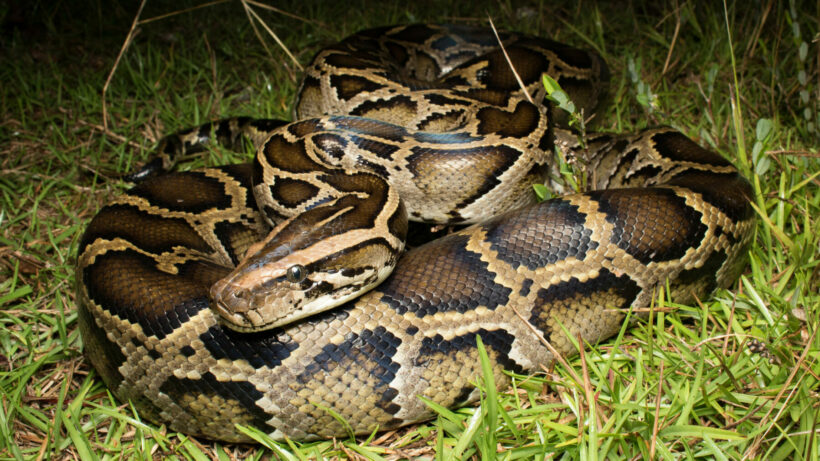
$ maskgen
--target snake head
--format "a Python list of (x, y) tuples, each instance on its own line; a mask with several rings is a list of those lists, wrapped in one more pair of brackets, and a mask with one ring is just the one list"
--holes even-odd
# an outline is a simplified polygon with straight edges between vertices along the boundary
[(237, 331), (248, 332), (262, 331), (281, 326), (330, 309), (362, 294), (380, 283), (392, 270), (404, 245), (400, 240), (398, 250), (380, 239), (362, 239), (358, 242), (350, 235), (330, 235), (322, 228), (310, 228), (302, 223), (289, 220), (276, 228), (262, 241), (250, 247), (245, 257), (230, 274), (213, 285), (210, 292), (215, 309), (227, 327)]

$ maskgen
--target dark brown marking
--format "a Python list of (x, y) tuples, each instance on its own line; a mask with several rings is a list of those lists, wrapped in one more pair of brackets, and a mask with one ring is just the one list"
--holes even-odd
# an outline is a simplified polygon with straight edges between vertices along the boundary
[(406, 41), (416, 43), (422, 43), (437, 33), (438, 31), (435, 29), (423, 24), (415, 24), (403, 27), (389, 35), (390, 38), (400, 41)]
[(178, 273), (172, 274), (159, 270), (154, 259), (131, 250), (112, 251), (96, 257), (95, 262), (83, 269), (83, 280), (88, 290), (89, 298), (113, 315), (141, 326), (145, 334), (162, 339), (187, 321), (200, 310), (209, 308), (208, 291), (211, 285), (227, 274), (229, 269), (204, 261), (192, 260), (177, 266)]
[(703, 148), (688, 137), (677, 131), (672, 131), (653, 134), (650, 138), (654, 144), (656, 149), (659, 154), (674, 161), (691, 162), (722, 167), (731, 166), (731, 163), (718, 154)]
[(119, 370), (119, 366), (125, 362), (126, 358), (118, 344), (109, 339), (107, 332), (97, 324), (93, 315), (88, 309), (84, 302), (77, 302), (79, 327), (84, 347), (84, 353), (110, 389), (117, 390), (124, 378)]
[(372, 92), (383, 87), (381, 85), (367, 78), (349, 75), (342, 76), (340, 75), (331, 75), (330, 82), (333, 87), (337, 89), (338, 98), (344, 101), (348, 101), (357, 95), (363, 93)]
[(313, 135), (311, 138), (316, 147), (322, 152), (324, 152), (327, 156), (340, 161), (345, 155), (348, 143), (346, 139), (340, 135), (335, 133), (320, 132)]
[[(414, 174), (420, 187), (427, 187), (434, 191), (440, 182), (447, 179), (447, 175), (456, 171), (462, 174), (466, 171), (470, 173), (469, 178), (461, 183), (460, 187), (465, 191), (466, 199), (456, 205), (454, 209), (462, 209), (494, 188), (500, 183), (498, 178), (514, 164), (521, 152), (504, 145), (460, 149), (447, 149), (443, 148), (433, 149), (418, 146), (411, 149), (413, 153), (407, 157), (408, 168)], [(453, 168), (449, 165), (458, 165)]]
[(175, 247), (189, 248), (204, 253), (208, 253), (212, 250), (207, 243), (185, 219), (152, 214), (129, 205), (111, 205), (102, 209), (91, 222), (83, 236), (79, 248), (79, 253), (85, 252), (86, 247), (98, 239), (112, 240), (118, 238), (134, 243), (138, 247), (151, 253), (158, 254), (173, 251)]
[(303, 173), (319, 171), (329, 171), (327, 168), (307, 157), (306, 153), (305, 140), (301, 139), (293, 143), (288, 141), (281, 135), (273, 135), (265, 144), (263, 148), (263, 153), (268, 164), (275, 168), (295, 173)]
[[(442, 312), (452, 311), (462, 313), (483, 306), (491, 310), (507, 303), (511, 290), (494, 282), (495, 275), (488, 268), (487, 263), (480, 260), (480, 255), (466, 250), (467, 237), (454, 234), (426, 244), (403, 255), (392, 275), (376, 289), (382, 293), (381, 300), (401, 314), (411, 312), (420, 317)], [(428, 271), (431, 266), (437, 268), (436, 284), (429, 284), (430, 276)]]
[(386, 48), (390, 54), (391, 59), (399, 65), (399, 67), (403, 67), (406, 63), (408, 59), (407, 49), (402, 46), (392, 42), (386, 42), (385, 45)]
[(350, 140), (360, 148), (369, 152), (381, 158), (388, 160), (393, 160), (393, 155), (399, 148), (393, 145), (384, 143), (370, 138), (359, 137), (354, 135), (350, 137)]
[(717, 208), (735, 222), (751, 219), (754, 215), (750, 202), (753, 194), (751, 186), (747, 180), (738, 173), (717, 173), (697, 171), (689, 171), (680, 174), (666, 183), (670, 185), (684, 187), (701, 194), (704, 200)]
[(538, 108), (532, 104), (522, 101), (517, 104), (513, 113), (491, 107), (485, 107), (478, 111), (476, 115), (480, 122), (478, 130), (481, 134), (497, 133), (501, 136), (517, 138), (523, 138), (534, 132), (538, 125), (542, 115)]
[(599, 244), (591, 238), (592, 230), (585, 227), (585, 215), (579, 212), (576, 206), (560, 198), (538, 204), (521, 211), (506, 214), (495, 218), (482, 226), (487, 231), (487, 239), (491, 244), (491, 249), (498, 252), (498, 258), (508, 263), (514, 268), (523, 265), (531, 270), (571, 258), (583, 260), (588, 252), (597, 248)]
[(360, 58), (359, 56), (367, 56), (362, 54), (356, 55), (349, 53), (334, 53), (325, 58), (326, 63), (331, 66), (344, 69), (361, 69), (366, 70), (377, 66), (377, 63), (372, 60)]
[(300, 180), (283, 177), (279, 177), (274, 179), (274, 183), (270, 188), (271, 193), (275, 200), (280, 203), (289, 208), (294, 208), (307, 201), (315, 197), (319, 191), (318, 187), (310, 183)]
[[(398, 395), (398, 391), (390, 386), (401, 366), (392, 360), (401, 341), (382, 326), (359, 333), (348, 333), (344, 341), (339, 344), (327, 344), (322, 349), (296, 378), (293, 386), (312, 388), (319, 387), (326, 390), (317, 403), (330, 407), (357, 426), (372, 430), (371, 425), (392, 426), (400, 422), (392, 417), (402, 408), (392, 400)], [(327, 436), (343, 432), (345, 427), (330, 414), (322, 409), (316, 409), (313, 399), (301, 393), (290, 402), (315, 420), (311, 427), (315, 433)], [(362, 391), (379, 398), (374, 401), (357, 397)], [(353, 379), (363, 387), (351, 390), (347, 384)]]
[(702, 214), (687, 205), (682, 197), (677, 196), (673, 190), (662, 188), (599, 190), (588, 194), (598, 202), (600, 211), (606, 214), (606, 220), (614, 225), (611, 241), (644, 264), (677, 259), (683, 256), (689, 248), (698, 247), (706, 233), (707, 227), (701, 222)]
[(298, 138), (304, 137), (315, 132), (323, 130), (323, 128), (320, 123), (319, 119), (308, 119), (306, 120), (299, 121), (292, 123), (287, 126), (287, 130), (293, 135)]
[(261, 332), (251, 333), (244, 332), (240, 333), (220, 326), (213, 326), (199, 336), (208, 351), (215, 359), (240, 360), (245, 360), (254, 368), (273, 367), (277, 366), (299, 348), (298, 344), (280, 328)]
[(194, 213), (199, 213), (212, 209), (226, 209), (231, 207), (232, 203), (231, 197), (226, 193), (224, 184), (217, 179), (206, 176), (203, 172), (187, 172), (173, 173), (149, 179), (139, 184), (129, 191), (129, 194), (146, 199), (153, 205), (173, 211), (180, 211)]
[(727, 254), (722, 251), (713, 251), (707, 260), (700, 267), (683, 270), (673, 279), (669, 283), (673, 298), (678, 302), (689, 302), (692, 298), (692, 293), (699, 293), (710, 294), (718, 285), (717, 275), (718, 271), (725, 262), (727, 258)]
[(400, 114), (405, 113), (408, 119), (418, 111), (418, 105), (413, 99), (405, 95), (398, 95), (387, 99), (383, 99), (366, 101), (354, 108), (349, 114), (353, 116), (369, 116), (374, 113), (378, 114), (381, 111), (387, 111), (396, 112)]

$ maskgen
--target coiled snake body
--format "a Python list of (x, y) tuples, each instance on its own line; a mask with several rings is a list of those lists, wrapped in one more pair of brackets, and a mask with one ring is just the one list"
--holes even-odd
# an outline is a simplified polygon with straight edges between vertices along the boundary
[[(660, 285), (668, 284), (674, 298), (683, 302), (730, 284), (740, 272), (752, 225), (749, 186), (732, 165), (672, 129), (658, 128), (631, 135), (592, 135), (587, 140), (594, 191), (563, 196), (535, 205), (531, 185), (556, 172), (549, 161), (556, 138), (571, 138), (550, 123), (550, 109), (526, 102), (491, 31), (468, 27), (417, 25), (367, 30), (319, 52), (307, 71), (296, 106), (299, 121), (292, 123), (238, 119), (215, 123), (166, 138), (148, 172), (168, 155), (197, 148), (213, 134), (225, 143), (246, 134), (259, 148), (253, 163), (150, 176), (103, 208), (90, 224), (78, 248), (79, 320), (87, 357), (117, 397), (131, 400), (144, 417), (186, 433), (230, 441), (248, 440), (234, 424), (252, 425), (279, 438), (305, 439), (368, 433), (430, 418), (431, 413), (419, 395), (448, 408), (476, 399), (473, 384), (478, 373), (476, 335), (485, 343), (499, 386), (509, 382), (502, 369), (525, 372), (553, 360), (544, 339), (562, 354), (574, 352), (566, 333), (593, 342), (617, 332), (630, 306), (649, 306)], [(605, 87), (606, 67), (596, 55), (535, 37), (501, 34), (511, 61), (537, 102), (543, 99), (540, 75), (547, 71), (590, 113)], [(401, 254), (408, 219), (425, 222), (477, 224)], [(327, 310), (329, 300), (343, 305)]]

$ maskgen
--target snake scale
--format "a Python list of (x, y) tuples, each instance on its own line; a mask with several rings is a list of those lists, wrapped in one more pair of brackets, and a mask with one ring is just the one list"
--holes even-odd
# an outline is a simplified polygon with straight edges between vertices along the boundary
[[(93, 218), (79, 245), (77, 270), (79, 320), (86, 356), (116, 396), (132, 402), (143, 417), (183, 433), (230, 441), (249, 441), (235, 424), (254, 426), (276, 438), (308, 439), (371, 433), (431, 418), (432, 413), (420, 396), (448, 408), (476, 400), (473, 384), (480, 373), (476, 337), (485, 343), (499, 387), (510, 383), (504, 369), (527, 373), (554, 359), (544, 340), (562, 355), (575, 351), (568, 335), (594, 343), (618, 331), (630, 306), (650, 306), (659, 286), (667, 284), (673, 298), (683, 303), (732, 283), (742, 270), (753, 223), (749, 184), (730, 163), (668, 127), (626, 135), (591, 134), (583, 147), (567, 148), (587, 162), (592, 191), (566, 195), (536, 204), (531, 184), (554, 178), (553, 146), (571, 137), (547, 104), (527, 102), (492, 31), (477, 27), (416, 24), (365, 30), (320, 51), (308, 67), (295, 105), (296, 123), (240, 118), (215, 122), (166, 137), (132, 189), (115, 198)], [(589, 115), (606, 89), (607, 69), (598, 55), (536, 37), (503, 32), (500, 38), (523, 84), (537, 102), (545, 100), (541, 74), (554, 77)], [(159, 172), (181, 153), (189, 153), (212, 141), (234, 146), (249, 138), (258, 151), (253, 162), (181, 172)], [(403, 251), (408, 222), (472, 225), (410, 250)]]

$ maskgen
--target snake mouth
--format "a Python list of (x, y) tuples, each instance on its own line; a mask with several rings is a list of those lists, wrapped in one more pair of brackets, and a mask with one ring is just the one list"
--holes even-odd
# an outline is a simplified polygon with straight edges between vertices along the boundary
[(211, 304), (219, 316), (226, 325), (232, 329), (250, 331), (254, 326), (249, 315), (251, 311), (250, 306), (246, 299), (248, 291), (236, 286), (226, 279), (222, 279), (215, 283), (210, 290)]

